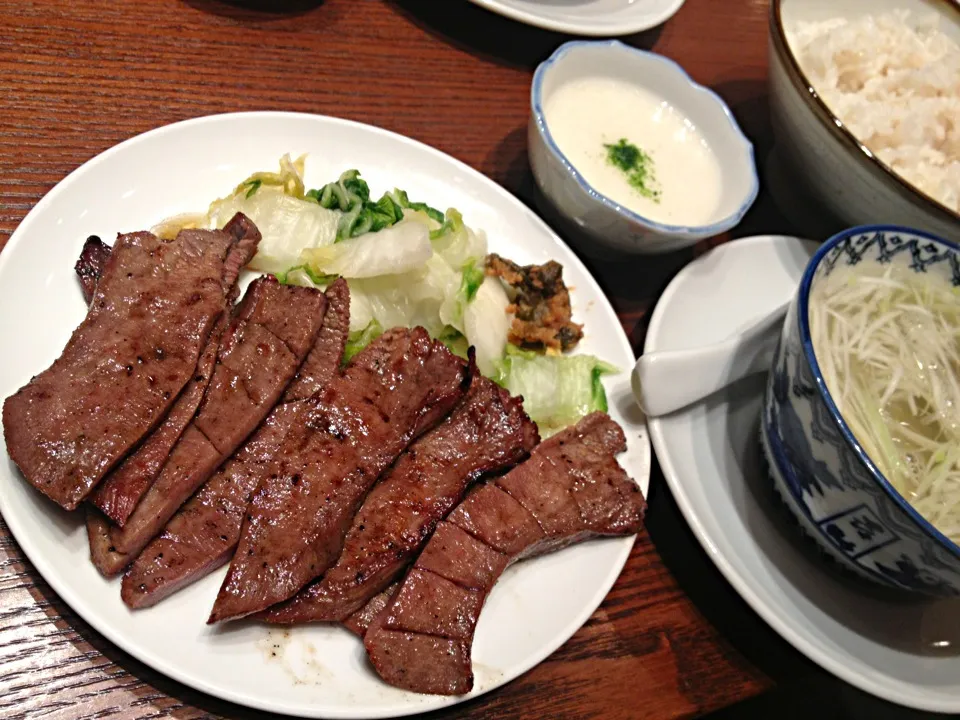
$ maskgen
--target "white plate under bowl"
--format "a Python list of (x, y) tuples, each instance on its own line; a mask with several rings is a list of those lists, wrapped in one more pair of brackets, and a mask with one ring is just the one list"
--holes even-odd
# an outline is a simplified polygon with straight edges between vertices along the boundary
[[(743, 598), (783, 637), (819, 665), (858, 688), (895, 703), (929, 711), (960, 712), (960, 601), (921, 601), (886, 593), (843, 575), (815, 552), (777, 500), (760, 461), (759, 420), (765, 376), (748, 378), (692, 408), (649, 422), (652, 443), (668, 484), (684, 516), (712, 560)], [(697, 259), (678, 274), (660, 299), (650, 323), (644, 351), (683, 349), (723, 339), (752, 319), (764, 315), (790, 296), (817, 245), (792, 238), (756, 237), (727, 243)]]
[[(0, 336), (18, 347), (0, 360), (0, 395), (5, 398), (53, 361), (86, 311), (72, 267), (87, 235), (98, 234), (110, 242), (117, 232), (144, 229), (175, 213), (202, 209), (254, 171), (274, 169), (282, 153), (308, 153), (306, 184), (313, 187), (336, 178), (344, 169), (359, 168), (376, 193), (398, 186), (440, 208), (457, 207), (472, 226), (486, 230), (491, 249), (524, 263), (558, 260), (573, 291), (574, 315), (586, 328), (580, 351), (598, 355), (625, 370), (606, 381), (612, 416), (625, 427), (629, 448), (620, 461), (647, 494), (650, 453), (643, 417), (633, 409), (628, 371), (635, 359), (614, 311), (587, 270), (561, 240), (525, 206), (491, 180), (437, 150), (377, 128), (328, 117), (282, 113), (251, 113), (208, 117), (164, 127), (120, 144), (82, 166), (53, 189), (27, 216), (0, 255)], [(304, 626), (286, 632), (247, 622), (212, 628), (204, 623), (223, 576), (222, 570), (147, 610), (132, 612), (120, 601), (119, 581), (105, 581), (90, 564), (82, 518), (60, 511), (31, 488), (7, 458), (4, 444), (0, 466), (0, 512), (27, 556), (57, 593), (94, 628), (142, 662), (198, 690), (254, 708), (307, 717), (348, 718), (401, 716), (457, 703), (465, 699), (415, 695), (384, 685), (368, 665), (360, 642), (340, 627)], [(569, 638), (597, 608), (620, 573), (633, 544), (633, 538), (594, 541), (511, 567), (493, 591), (479, 622), (473, 654), (477, 683), (471, 697), (490, 691), (533, 667)]]
[(532, 26), (573, 35), (605, 37), (619, 36), (641, 32), (662, 24), (675, 14), (683, 4), (684, 0), (471, 0), (476, 4), (497, 13)]

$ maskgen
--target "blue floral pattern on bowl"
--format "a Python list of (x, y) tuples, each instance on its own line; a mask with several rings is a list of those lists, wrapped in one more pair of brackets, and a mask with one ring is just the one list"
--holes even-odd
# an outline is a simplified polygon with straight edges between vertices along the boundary
[(960, 245), (920, 232), (892, 226), (874, 226), (850, 229), (828, 240), (811, 260), (787, 314), (766, 389), (762, 411), (761, 444), (776, 489), (802, 527), (830, 557), (862, 577), (887, 586), (928, 595), (952, 597), (960, 595), (960, 549), (925, 520), (897, 493), (865, 454), (841, 418), (822, 377), (812, 347), (807, 316), (810, 289), (839, 266), (897, 263), (918, 273), (938, 273), (960, 288)]

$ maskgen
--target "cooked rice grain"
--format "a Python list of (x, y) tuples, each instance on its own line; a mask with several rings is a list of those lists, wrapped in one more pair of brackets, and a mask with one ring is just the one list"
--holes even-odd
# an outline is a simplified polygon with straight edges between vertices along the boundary
[(831, 110), (868, 149), (907, 181), (956, 212), (960, 212), (960, 47), (938, 28), (938, 17), (933, 15), (913, 21), (906, 10), (851, 20), (833, 19), (821, 22), (801, 22), (788, 30), (788, 40), (811, 84)]

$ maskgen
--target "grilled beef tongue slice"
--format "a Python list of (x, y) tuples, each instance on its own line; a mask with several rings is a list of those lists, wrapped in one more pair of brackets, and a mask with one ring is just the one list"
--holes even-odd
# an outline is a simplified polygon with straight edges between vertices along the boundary
[[(180, 395), (163, 422), (143, 442), (140, 446), (107, 475), (90, 496), (90, 501), (121, 528), (144, 494), (158, 475), (171, 451), (194, 416), (210, 382), (220, 340), (230, 321), (230, 315), (224, 312), (211, 334), (198, 362), (194, 376)], [(223, 229), (237, 239), (237, 243), (228, 253), (223, 285), (232, 305), (238, 291), (236, 283), (241, 269), (252, 259), (261, 238), (259, 231), (249, 219), (238, 213)], [(94, 263), (88, 262), (85, 267), (92, 270)]]
[[(235, 284), (240, 271), (252, 258), (256, 251), (261, 236), (254, 223), (241, 212), (237, 212), (234, 216), (221, 230), (235, 237), (239, 246), (227, 257), (224, 275), (224, 290), (232, 291), (234, 301), (238, 290)], [(90, 304), (97, 284), (104, 270), (112, 249), (97, 236), (93, 235), (87, 238), (75, 266), (75, 271), (80, 282), (85, 303)]]
[(502, 470), (522, 460), (540, 442), (537, 428), (523, 410), (522, 401), (482, 376), (475, 375), (466, 398), (443, 423), (413, 443), (369, 494), (353, 521), (337, 563), (326, 572), (322, 579), (307, 587), (291, 600), (266, 612), (262, 618), (269, 622), (289, 624), (316, 621), (343, 621), (393, 581), (414, 558), (435, 527), (461, 499), (471, 484), (485, 474)]
[(350, 316), (350, 295), (346, 279), (339, 278), (326, 289), (327, 313), (316, 342), (304, 361), (292, 383), (287, 387), (283, 399), (284, 403), (309, 398), (322, 390), (339, 372), (349, 332)]
[(362, 639), (375, 618), (383, 611), (399, 588), (402, 580), (398, 580), (373, 597), (362, 607), (356, 611), (343, 621), (343, 625), (349, 630)]
[(229, 304), (223, 286), (228, 253), (238, 240), (224, 231), (184, 230), (173, 241), (164, 241), (145, 231), (119, 236), (103, 269), (85, 319), (73, 333), (59, 359), (3, 403), (3, 424), (8, 452), (27, 480), (54, 501), (70, 511), (83, 501), (104, 476), (163, 419), (192, 375), (212, 329)]
[(184, 503), (234, 451), (259, 424), (278, 400), (315, 341), (325, 312), (324, 294), (310, 288), (285, 286), (268, 276), (253, 280), (222, 339), (210, 384), (196, 415), (184, 431), (157, 477), (122, 529), (115, 528), (110, 531), (113, 553), (92, 553), (93, 560), (105, 575), (115, 574), (132, 561)]
[(290, 422), (297, 420), (298, 414), (285, 409), (287, 404), (315, 395), (338, 373), (349, 330), (349, 293), (345, 279), (338, 279), (326, 289), (327, 309), (318, 338), (292, 383), (287, 387), (282, 403), (275, 408), (256, 432), (173, 517), (160, 535), (145, 548), (124, 576), (120, 593), (125, 603), (132, 608), (149, 607), (229, 561), (239, 540), (242, 522), (248, 504), (287, 432)]
[(286, 435), (274, 467), (255, 493), (243, 523), (240, 542), (209, 619), (210, 623), (255, 613), (293, 596), (297, 591), (328, 569), (338, 559), (349, 525), (367, 493), (378, 478), (417, 436), (433, 428), (461, 400), (471, 380), (467, 365), (420, 328), (389, 330), (355, 357), (342, 374), (317, 395), (294, 405), (302, 420)]
[(475, 627), (485, 600), (499, 576), (511, 562), (599, 535), (626, 535), (638, 532), (646, 506), (638, 487), (624, 472), (613, 456), (626, 447), (621, 428), (604, 413), (594, 413), (540, 444), (528, 460), (503, 476), (474, 490), (438, 527), (394, 595), (369, 626), (364, 637), (365, 647), (377, 673), (390, 685), (417, 692), (446, 695), (467, 694), (474, 685), (470, 658)]
[(91, 236), (86, 239), (80, 255), (75, 265), (75, 271), (80, 282), (85, 303), (89, 306), (92, 300), (97, 284), (105, 268), (111, 252), (111, 247), (104, 243), (98, 236)]

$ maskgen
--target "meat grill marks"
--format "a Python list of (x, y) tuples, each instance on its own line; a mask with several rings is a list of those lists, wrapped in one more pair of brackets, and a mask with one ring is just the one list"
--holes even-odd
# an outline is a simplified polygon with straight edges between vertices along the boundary
[(465, 399), (443, 423), (413, 443), (366, 498), (347, 535), (340, 558), (319, 581), (308, 587), (290, 601), (266, 612), (263, 619), (276, 623), (297, 623), (315, 621), (343, 621), (389, 584), (413, 558), (438, 523), (459, 501), (470, 485), (481, 476), (513, 465), (525, 457), (539, 441), (538, 429), (522, 409), (522, 402), (486, 378), (476, 375)]
[[(210, 382), (221, 338), (230, 321), (229, 314), (224, 313), (213, 330), (199, 359), (194, 375), (158, 428), (146, 438), (144, 442), (115, 469), (109, 473), (91, 495), (90, 501), (121, 528), (157, 475), (174, 446), (194, 416)], [(224, 291), (232, 305), (238, 291), (236, 283), (241, 268), (252, 259), (261, 238), (259, 231), (246, 217), (239, 213), (224, 227), (224, 231), (236, 238), (237, 244), (228, 252), (223, 281)], [(88, 272), (88, 278), (96, 278), (94, 258), (83, 261), (88, 254), (86, 246), (78, 264), (78, 273), (81, 263)]]
[(286, 436), (271, 472), (256, 492), (243, 523), (240, 542), (208, 623), (252, 614), (292, 597), (297, 591), (328, 569), (338, 558), (349, 526), (363, 499), (378, 477), (417, 436), (433, 427), (458, 403), (469, 385), (471, 370), (439, 342), (432, 341), (422, 328), (389, 330), (356, 356), (341, 375), (316, 396), (289, 406), (303, 417)]
[(595, 413), (537, 446), (527, 461), (499, 479), (472, 492), (436, 530), (394, 596), (370, 624), (363, 641), (377, 673), (389, 684), (417, 692), (447, 695), (468, 693), (474, 685), (470, 659), (474, 630), (488, 592), (509, 563), (597, 535), (628, 535), (640, 530), (645, 504), (637, 486), (623, 471), (613, 456), (626, 447), (621, 428), (603, 413)]
[(339, 279), (326, 289), (327, 309), (317, 341), (284, 394), (283, 404), (275, 408), (257, 431), (175, 515), (161, 534), (146, 547), (123, 578), (121, 593), (124, 603), (133, 608), (149, 607), (188, 584), (197, 580), (229, 560), (239, 540), (242, 521), (252, 494), (265, 476), (264, 472), (275, 455), (292, 422), (297, 422), (299, 415), (285, 405), (312, 396), (323, 388), (338, 372), (349, 329), (349, 292), (345, 280)]
[(273, 277), (262, 277), (253, 281), (222, 339), (211, 381), (196, 415), (184, 431), (157, 477), (122, 529), (113, 528), (110, 533), (111, 545), (91, 553), (95, 563), (105, 575), (116, 574), (131, 561), (162, 528), (178, 509), (213, 473), (263, 419), (278, 400), (315, 340), (324, 316), (325, 302), (323, 294), (313, 289), (281, 285)]
[(163, 241), (146, 232), (120, 235), (103, 269), (85, 319), (74, 332), (59, 359), (3, 403), (3, 423), (8, 452), (30, 483), (67, 510), (73, 510), (101, 480), (165, 415), (191, 377), (212, 328), (228, 304), (223, 288), (225, 259), (237, 240), (225, 231), (184, 230), (173, 241)]
[(217, 356), (218, 343), (227, 323), (224, 316), (215, 328), (197, 364), (194, 376), (183, 391), (163, 421), (144, 441), (138, 448), (120, 463), (118, 467), (109, 473), (91, 495), (90, 502), (121, 528), (123, 527), (139, 501), (162, 469), (173, 448), (194, 416), (208, 386)]

